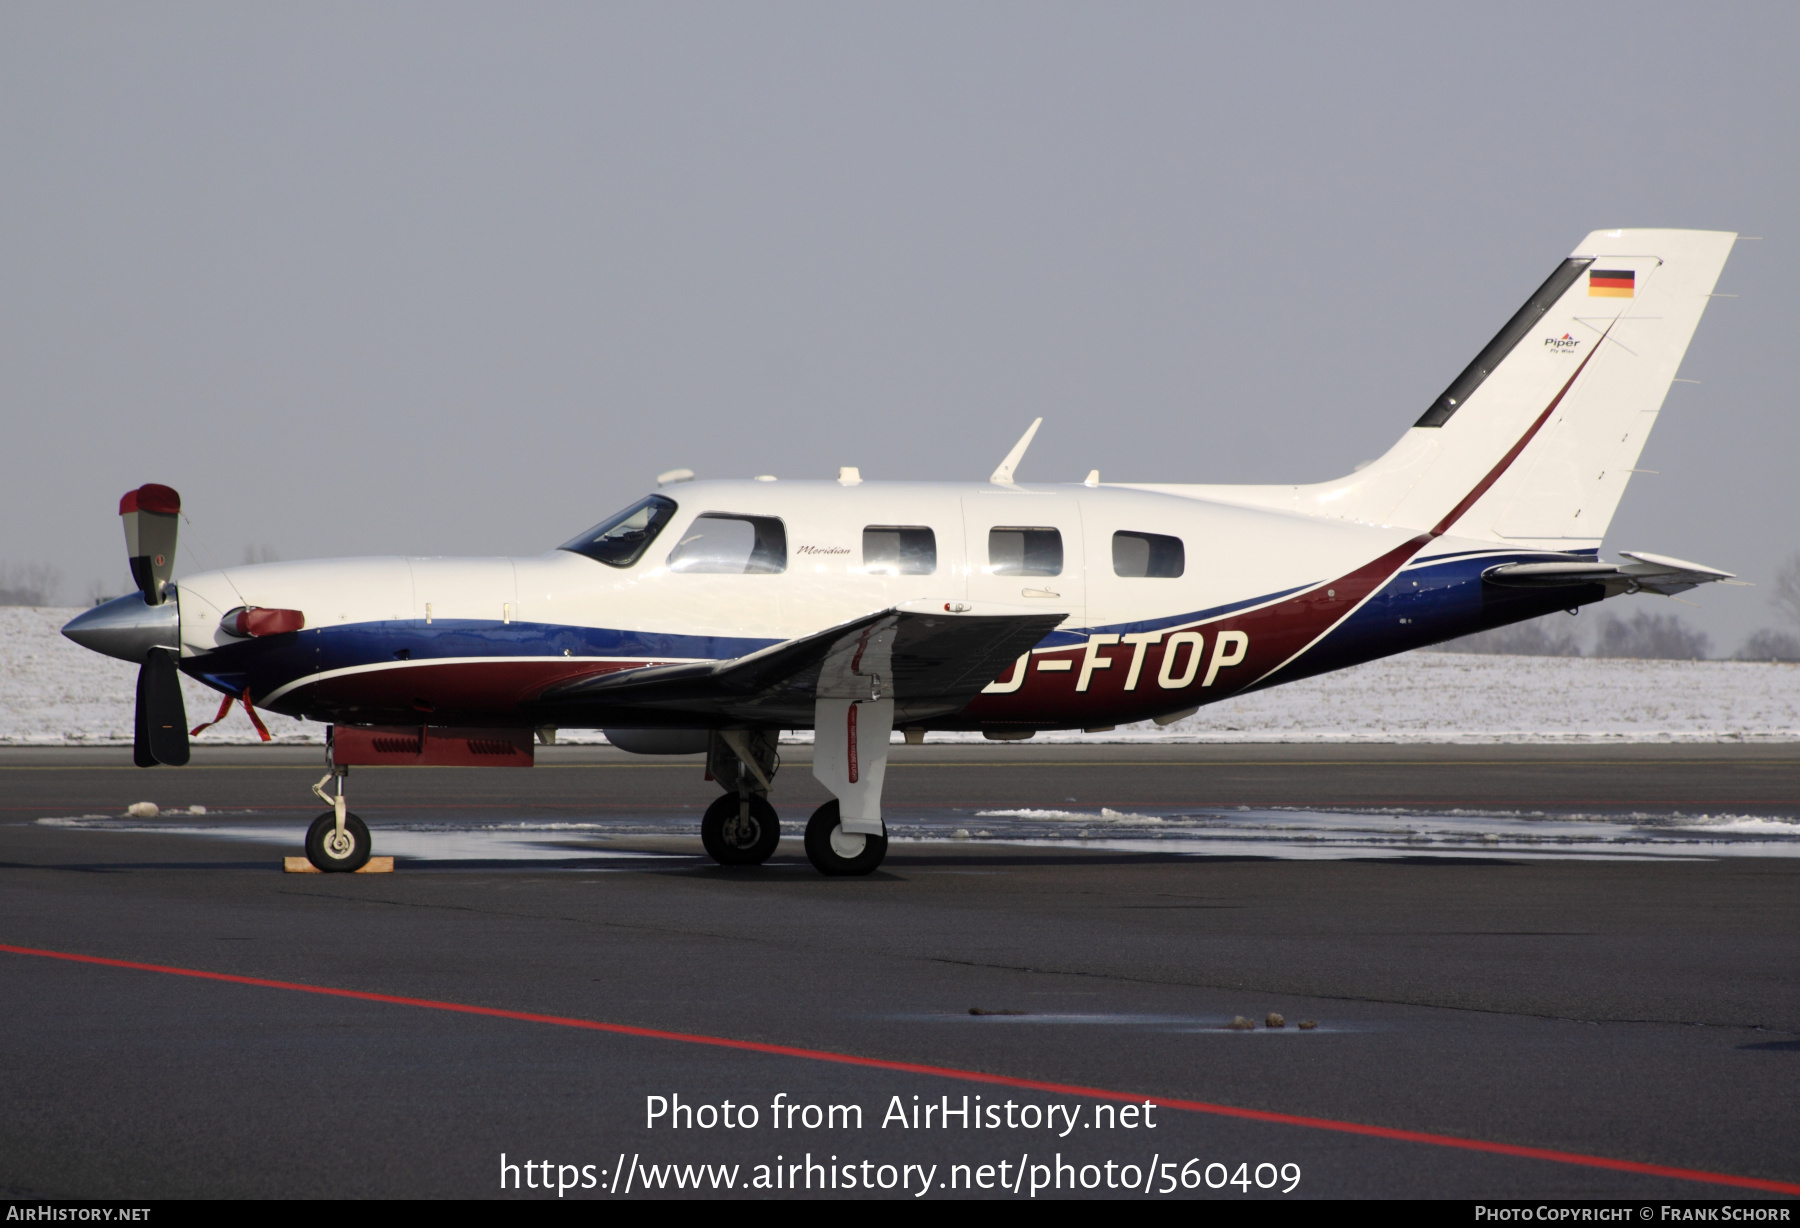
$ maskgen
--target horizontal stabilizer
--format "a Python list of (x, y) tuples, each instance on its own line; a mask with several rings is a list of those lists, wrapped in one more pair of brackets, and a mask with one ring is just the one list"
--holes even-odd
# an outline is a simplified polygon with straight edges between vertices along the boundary
[[(811, 728), (816, 698), (824, 694), (861, 699), (894, 698), (898, 721), (923, 719), (960, 710), (1014, 661), (1064, 620), (1064, 614), (976, 615), (929, 614), (888, 609), (735, 659), (637, 668), (574, 681), (546, 691), (539, 702), (557, 711), (628, 704), (710, 719), (724, 718), (795, 728)], [(849, 695), (847, 687), (868, 692)]]
[(1647, 553), (1620, 551), (1621, 556), (1635, 561), (1621, 566), (1585, 559), (1551, 562), (1506, 564), (1491, 568), (1482, 574), (1485, 581), (1506, 587), (1550, 588), (1595, 584), (1606, 585), (1608, 597), (1641, 591), (1669, 595), (1695, 588), (1700, 584), (1734, 580), (1733, 574), (1677, 559)]

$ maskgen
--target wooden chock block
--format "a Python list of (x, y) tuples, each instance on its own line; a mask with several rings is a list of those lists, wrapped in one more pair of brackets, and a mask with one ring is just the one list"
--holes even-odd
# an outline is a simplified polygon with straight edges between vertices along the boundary
[[(393, 873), (395, 868), (394, 858), (390, 856), (371, 856), (366, 864), (354, 873)], [(288, 873), (322, 873), (305, 857), (288, 856), (284, 860), (284, 870)]]

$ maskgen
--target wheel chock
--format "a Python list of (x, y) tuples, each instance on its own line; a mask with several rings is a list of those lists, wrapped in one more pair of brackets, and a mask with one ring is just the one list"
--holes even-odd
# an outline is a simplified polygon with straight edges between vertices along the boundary
[[(390, 856), (371, 856), (365, 865), (353, 872), (358, 874), (371, 873), (393, 873), (395, 868), (394, 858)], [(284, 859), (284, 869), (286, 873), (323, 873), (304, 856), (289, 856)]]

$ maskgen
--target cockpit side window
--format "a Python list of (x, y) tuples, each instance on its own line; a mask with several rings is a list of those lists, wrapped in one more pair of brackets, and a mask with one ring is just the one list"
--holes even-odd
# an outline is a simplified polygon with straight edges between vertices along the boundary
[(786, 571), (787, 549), (784, 524), (779, 518), (718, 513), (704, 513), (695, 519), (669, 554), (667, 562), (670, 572), (693, 574), (774, 574)]
[(580, 554), (612, 567), (627, 568), (637, 563), (676, 512), (678, 505), (671, 499), (653, 494), (602, 522), (558, 548)]

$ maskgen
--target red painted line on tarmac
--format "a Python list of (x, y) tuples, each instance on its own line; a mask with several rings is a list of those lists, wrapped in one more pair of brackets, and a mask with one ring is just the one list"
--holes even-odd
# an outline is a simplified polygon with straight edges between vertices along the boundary
[(1444, 1135), (1009, 1076), (969, 1070), (559, 1016), (353, 990), (0, 944), (0, 952), (230, 983), (684, 1043), (1121, 1102), (1148, 1103), (1175, 1110), (1565, 1164), (1800, 1196), (1800, 1184)]

